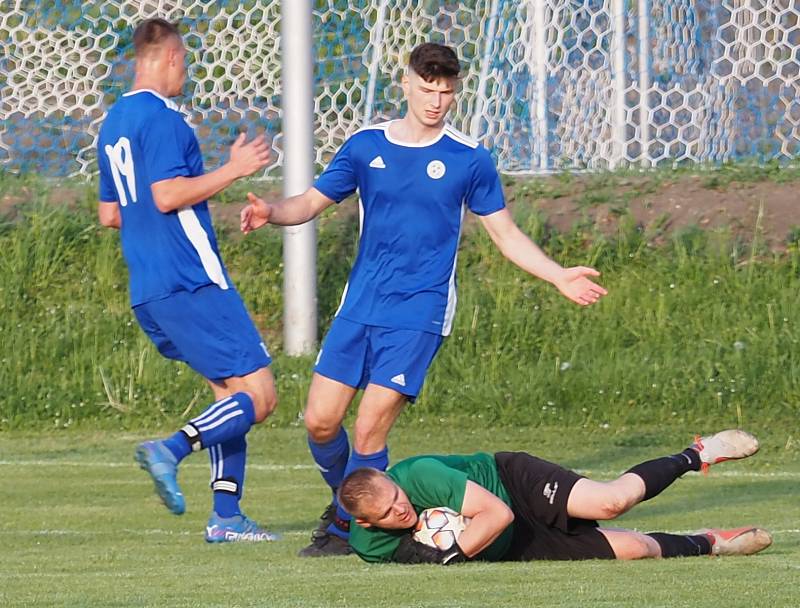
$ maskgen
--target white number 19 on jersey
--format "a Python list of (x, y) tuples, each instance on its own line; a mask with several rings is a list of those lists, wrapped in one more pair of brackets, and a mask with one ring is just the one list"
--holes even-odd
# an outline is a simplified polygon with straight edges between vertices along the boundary
[(133, 202), (137, 203), (137, 197), (135, 179), (135, 172), (131, 150), (130, 141), (125, 137), (121, 137), (114, 146), (106, 145), (104, 150), (108, 157), (116, 189), (119, 195), (119, 202), (121, 206), (126, 206), (128, 201), (125, 189), (123, 186), (121, 176), (125, 177), (128, 190)]

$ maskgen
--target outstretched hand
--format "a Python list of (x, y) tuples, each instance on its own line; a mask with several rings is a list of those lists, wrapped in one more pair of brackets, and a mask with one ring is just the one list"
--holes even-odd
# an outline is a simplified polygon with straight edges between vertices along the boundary
[(266, 224), (269, 220), (271, 210), (268, 204), (256, 196), (252, 192), (248, 192), (247, 196), (249, 204), (245, 206), (240, 215), (240, 228), (243, 233), (247, 234), (253, 230), (257, 229)]
[(259, 135), (249, 142), (246, 142), (246, 135), (242, 132), (230, 148), (230, 164), (235, 170), (238, 177), (245, 177), (250, 175), (265, 167), (269, 162), (271, 148), (267, 143), (264, 135)]
[(609, 292), (605, 289), (588, 278), (600, 276), (598, 271), (588, 267), (578, 266), (576, 267), (566, 268), (561, 276), (554, 284), (565, 297), (578, 304), (583, 306), (587, 306), (595, 303)]

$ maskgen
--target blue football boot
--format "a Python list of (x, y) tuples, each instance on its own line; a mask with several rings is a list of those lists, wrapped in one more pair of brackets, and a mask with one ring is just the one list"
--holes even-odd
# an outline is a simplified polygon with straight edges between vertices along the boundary
[(233, 542), (254, 542), (275, 541), (280, 539), (279, 535), (262, 528), (258, 524), (242, 514), (226, 518), (220, 517), (213, 511), (206, 527), (205, 540), (210, 543)]
[(139, 445), (136, 450), (135, 457), (141, 468), (149, 473), (155, 485), (155, 491), (164, 504), (173, 514), (180, 515), (185, 512), (185, 500), (177, 482), (177, 459), (162, 441), (148, 441)]

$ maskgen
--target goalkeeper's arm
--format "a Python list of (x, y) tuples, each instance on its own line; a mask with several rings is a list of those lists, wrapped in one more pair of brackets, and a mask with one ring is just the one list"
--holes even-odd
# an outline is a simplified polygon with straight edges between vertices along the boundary
[(506, 529), (514, 520), (514, 514), (510, 507), (498, 497), (475, 482), (467, 480), (466, 484), (463, 502), (460, 511), (461, 515), (471, 520), (458, 538), (458, 543), (467, 557), (473, 557), (491, 545)]
[(475, 482), (467, 480), (461, 511), (462, 516), (471, 519), (450, 551), (443, 551), (417, 542), (410, 536), (404, 537), (394, 554), (392, 561), (411, 564), (424, 563), (432, 563), (449, 564), (462, 562), (475, 556), (492, 544), (514, 520), (513, 510), (499, 498)]

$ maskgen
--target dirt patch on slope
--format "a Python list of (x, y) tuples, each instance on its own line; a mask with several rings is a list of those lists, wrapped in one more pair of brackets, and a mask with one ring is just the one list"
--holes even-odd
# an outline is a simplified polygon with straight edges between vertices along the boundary
[[(714, 170), (674, 175), (661, 171), (633, 175), (613, 174), (558, 175), (546, 177), (504, 178), (505, 192), (510, 205), (531, 205), (543, 213), (549, 225), (560, 232), (569, 232), (577, 226), (590, 227), (610, 236), (616, 233), (622, 221), (633, 221), (653, 236), (655, 244), (662, 242), (675, 232), (694, 226), (704, 229), (728, 229), (736, 236), (748, 242), (757, 234), (764, 245), (775, 251), (783, 251), (790, 239), (796, 239), (800, 231), (800, 169), (747, 170), (737, 167), (732, 174)], [(7, 181), (0, 185), (0, 216), (14, 220), (17, 207), (40, 198), (61, 206), (76, 207), (94, 199), (93, 184), (80, 180), (65, 180), (61, 182), (31, 183), (21, 179), (19, 184)], [(246, 191), (253, 191), (266, 200), (281, 200), (281, 184), (272, 182), (237, 183), (224, 194), (209, 201), (215, 223), (231, 232), (238, 232), (239, 214), (246, 201)], [(349, 201), (335, 208), (336, 220), (343, 221), (357, 217), (357, 205)]]
[(518, 185), (509, 187), (509, 197), (516, 204), (531, 202), (545, 215), (549, 224), (558, 231), (570, 231), (577, 225), (590, 225), (606, 234), (614, 234), (623, 218), (631, 220), (655, 236), (656, 245), (674, 232), (693, 227), (708, 229), (726, 228), (742, 240), (751, 241), (756, 234), (769, 249), (782, 251), (800, 224), (800, 180), (714, 183), (707, 175), (687, 175), (675, 180), (650, 183), (647, 178), (621, 179), (608, 184), (598, 184), (590, 177), (576, 178), (567, 191), (557, 190), (553, 197), (546, 187), (530, 197)]

